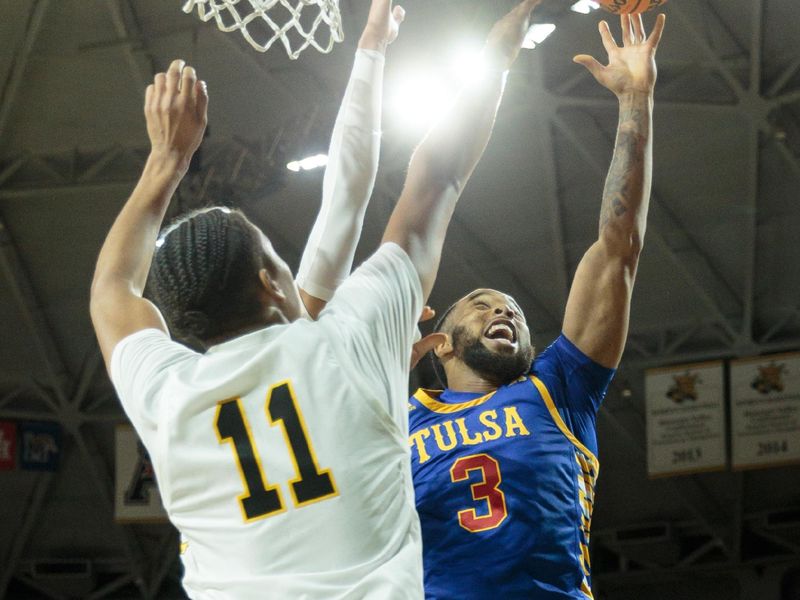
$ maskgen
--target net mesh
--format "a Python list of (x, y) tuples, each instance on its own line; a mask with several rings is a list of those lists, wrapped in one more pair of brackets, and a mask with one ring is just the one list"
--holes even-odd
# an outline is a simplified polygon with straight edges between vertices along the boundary
[[(342, 23), (337, 0), (187, 0), (183, 7), (185, 13), (192, 13), (196, 7), (199, 18), (205, 22), (214, 19), (219, 29), (225, 32), (240, 31), (251, 46), (261, 52), (266, 52), (277, 40), (282, 43), (291, 59), (296, 59), (303, 50), (310, 46), (323, 53), (329, 53), (336, 42), (343, 41)], [(316, 40), (317, 34), (326, 38), (323, 42)]]

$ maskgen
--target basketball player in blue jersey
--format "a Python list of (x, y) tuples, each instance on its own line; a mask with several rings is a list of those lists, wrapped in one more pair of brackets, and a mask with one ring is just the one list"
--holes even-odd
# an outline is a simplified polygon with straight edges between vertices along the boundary
[(443, 392), (420, 390), (409, 400), (410, 441), (416, 500), (422, 526), (426, 596), (430, 599), (511, 599), (544, 600), (592, 598), (588, 541), (598, 467), (595, 416), (623, 352), (628, 326), (631, 293), (644, 234), (651, 184), (653, 90), (656, 78), (655, 54), (666, 21), (661, 14), (648, 37), (640, 16), (622, 16), (622, 45), (618, 47), (606, 22), (600, 24), (600, 34), (609, 59), (607, 67), (585, 54), (574, 58), (619, 99), (620, 113), (614, 154), (603, 195), (598, 238), (583, 256), (572, 284), (560, 337), (535, 358), (528, 325), (520, 306), (509, 295), (490, 289), (477, 289), (449, 307), (437, 325), (435, 357), (448, 385)]
[[(116, 219), (100, 251), (91, 290), (90, 311), (100, 348), (121, 402), (151, 456), (165, 510), (185, 541), (183, 586), (194, 599), (416, 600), (423, 596), (421, 534), (414, 502), (407, 436), (406, 391), (416, 321), (433, 286), (448, 225), (460, 195), (489, 141), (508, 70), (518, 55), (538, 0), (524, 0), (494, 26), (484, 47), (485, 79), (466, 85), (446, 114), (442, 114), (412, 155), (403, 189), (376, 252), (342, 283), (330, 277), (337, 290), (315, 321), (306, 319), (297, 282), (264, 233), (239, 212), (218, 206), (186, 215), (158, 237), (171, 198), (202, 139), (207, 120), (208, 90), (193, 68), (178, 59), (146, 89), (144, 111), (151, 148), (142, 176)], [(390, 19), (392, 0), (377, 0), (370, 15)], [(153, 303), (142, 296), (149, 272), (159, 290)], [(175, 341), (193, 337), (195, 349)], [(334, 256), (322, 251), (319, 258), (324, 263)], [(340, 423), (348, 423), (348, 434), (342, 437)]]

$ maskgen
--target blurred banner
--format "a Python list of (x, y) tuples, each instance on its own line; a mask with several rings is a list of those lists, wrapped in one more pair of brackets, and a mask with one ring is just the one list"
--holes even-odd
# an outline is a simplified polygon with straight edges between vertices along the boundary
[(16, 422), (0, 421), (0, 470), (14, 470), (16, 463), (16, 453), (17, 437)]
[(726, 465), (724, 370), (722, 361), (703, 363), (648, 370), (645, 375), (648, 472), (649, 476), (661, 476), (724, 469)]
[(58, 470), (61, 455), (63, 451), (62, 432), (60, 424), (52, 422), (24, 422), (19, 424), (19, 442), (20, 468), (24, 470), (47, 471), (54, 471)]
[(121, 425), (116, 428), (115, 435), (115, 521), (120, 522), (167, 522), (167, 517), (162, 505), (152, 464), (146, 450), (132, 427), (127, 425)]
[(732, 463), (734, 468), (754, 468), (800, 461), (800, 354), (792, 353), (732, 361), (730, 369), (731, 395)]

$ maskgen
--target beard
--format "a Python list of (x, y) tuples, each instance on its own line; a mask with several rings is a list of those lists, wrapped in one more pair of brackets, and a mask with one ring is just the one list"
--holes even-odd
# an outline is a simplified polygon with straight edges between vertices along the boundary
[(498, 387), (512, 382), (527, 373), (534, 358), (535, 350), (531, 345), (521, 348), (513, 354), (496, 353), (488, 349), (478, 337), (471, 337), (463, 327), (456, 327), (452, 333), (453, 346), (455, 355), (473, 371), (489, 382)]

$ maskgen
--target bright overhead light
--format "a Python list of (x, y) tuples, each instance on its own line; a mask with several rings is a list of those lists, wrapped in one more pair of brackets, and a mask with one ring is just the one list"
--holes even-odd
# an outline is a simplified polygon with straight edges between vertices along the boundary
[(442, 114), (453, 99), (453, 95), (437, 78), (422, 74), (418, 74), (401, 82), (393, 95), (393, 113), (402, 120), (405, 127), (416, 130), (427, 128), (438, 116)]
[(594, 10), (600, 9), (599, 3), (593, 0), (579, 0), (571, 6), (571, 10), (578, 13), (584, 14), (588, 14)]
[(292, 161), (287, 164), (287, 169), (294, 172), (311, 170), (325, 166), (328, 161), (328, 156), (325, 154), (318, 154), (298, 160)]
[(540, 44), (555, 31), (557, 25), (546, 23), (544, 24), (535, 24), (531, 27), (526, 35), (522, 45), (523, 48), (532, 49), (536, 47), (536, 45)]
[(453, 75), (461, 84), (479, 82), (484, 76), (486, 72), (486, 64), (480, 47), (463, 47), (451, 56), (450, 68)]

